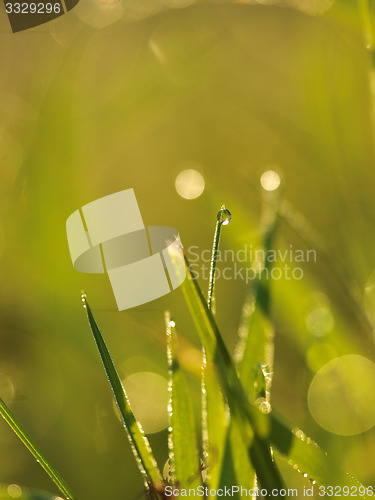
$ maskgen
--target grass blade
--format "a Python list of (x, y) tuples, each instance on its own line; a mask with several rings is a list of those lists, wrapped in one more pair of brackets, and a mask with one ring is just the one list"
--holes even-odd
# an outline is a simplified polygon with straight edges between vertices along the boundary
[(278, 215), (295, 233), (303, 241), (317, 252), (321, 261), (325, 264), (331, 275), (336, 281), (342, 292), (342, 297), (345, 303), (345, 307), (352, 311), (358, 320), (360, 327), (357, 334), (361, 335), (367, 349), (373, 354), (375, 353), (373, 338), (373, 327), (365, 313), (363, 305), (362, 289), (358, 282), (354, 281), (352, 276), (345, 266), (338, 259), (333, 257), (332, 252), (327, 246), (320, 234), (315, 230), (301, 213), (287, 200), (283, 200), (280, 204)]
[[(262, 278), (254, 284), (254, 290), (248, 289), (240, 327), (240, 341), (237, 347), (236, 360), (238, 364), (241, 382), (253, 401), (259, 396), (259, 389), (254, 375), (259, 364), (266, 364), (272, 369), (273, 345), (273, 337), (274, 331), (270, 315), (270, 292), (269, 283)], [(364, 489), (360, 482), (335, 465), (311, 438), (307, 437), (301, 429), (292, 428), (273, 412), (269, 417), (271, 422), (270, 443), (280, 456), (286, 459), (290, 465), (309, 477), (312, 481), (325, 486), (333, 485), (354, 487)], [(263, 246), (266, 255), (271, 248), (275, 235), (280, 205), (277, 199), (273, 199), (266, 209), (266, 220), (263, 241)], [(271, 266), (270, 262), (266, 259), (265, 268), (269, 270)], [(364, 494), (361, 498), (371, 498)]]
[[(256, 485), (256, 477), (255, 472), (249, 457), (248, 451), (242, 438), (241, 431), (236, 420), (232, 419), (228, 428), (226, 436), (225, 447), (220, 474), (220, 488), (238, 486), (248, 490), (253, 489)], [(233, 498), (241, 499), (241, 497), (238, 493), (234, 493)]]
[(229, 413), (224, 400), (214, 363), (211, 359), (209, 355), (205, 354), (202, 372), (202, 427), (203, 433), (202, 437), (203, 447), (203, 459), (205, 468), (207, 472), (206, 482), (210, 489), (217, 490), (220, 480), (221, 465), (224, 456), (226, 435), (229, 422)]
[(310, 438), (305, 435), (303, 431), (297, 428), (292, 428), (279, 416), (273, 411), (269, 416), (271, 423), (270, 441), (274, 449), (278, 451), (280, 455), (287, 459), (289, 464), (314, 481), (319, 485), (330, 486), (338, 486), (342, 487), (347, 486), (356, 488), (356, 498), (368, 499), (373, 498), (373, 495), (359, 494), (365, 487), (356, 479), (338, 467), (316, 443)]
[(191, 272), (188, 260), (185, 255), (187, 278), (182, 285), (182, 289), (193, 319), (207, 353), (212, 357), (220, 380), (221, 387), (230, 407), (232, 418), (236, 419), (243, 439), (258, 476), (259, 480), (264, 488), (281, 490), (282, 486), (281, 478), (271, 456), (270, 450), (265, 438), (268, 433), (268, 422), (264, 415), (250, 404), (245, 392), (238, 378), (236, 371), (211, 312), (208, 308), (198, 284)]
[[(207, 483), (212, 490), (217, 490), (220, 480), (220, 476), (226, 444), (226, 438), (229, 421), (229, 410), (224, 399), (213, 360), (203, 345), (202, 352), (203, 357), (202, 376), (202, 428), (203, 458), (207, 473)], [(215, 275), (222, 225), (227, 225), (231, 220), (231, 214), (223, 205), (217, 215), (217, 219), (213, 241), (210, 269), (207, 304), (208, 309), (215, 313), (215, 296), (214, 292), (215, 284)], [(228, 477), (232, 468), (228, 466), (226, 481), (235, 483), (235, 477)]]
[(370, 51), (374, 51), (375, 39), (375, 27), (373, 5), (370, 0), (358, 0), (358, 8), (362, 23), (362, 27), (363, 31), (366, 48)]
[(0, 397), (0, 414), (18, 437), (53, 481), (64, 496), (65, 496), (66, 500), (76, 500), (76, 498), (69, 487), (66, 482), (41, 451), (37, 445), (27, 433), (23, 427), (12, 413), (4, 401)]
[(239, 330), (240, 339), (235, 351), (235, 359), (241, 382), (246, 392), (253, 403), (259, 398), (268, 399), (269, 383), (265, 395), (261, 395), (257, 379), (259, 372), (263, 367), (267, 366), (268, 372), (272, 372), (273, 360), (273, 342), (274, 332), (272, 324), (261, 309), (257, 300), (258, 296), (257, 292), (261, 285), (257, 283), (255, 291), (248, 291), (243, 308), (242, 317)]
[(147, 492), (151, 487), (158, 488), (163, 486), (162, 478), (158, 467), (152, 453), (151, 448), (140, 424), (135, 417), (131, 409), (126, 393), (106, 344), (87, 302), (85, 294), (82, 294), (83, 305), (86, 310), (90, 327), (92, 332), (109, 382), (125, 428), (139, 469), (143, 477)]
[(170, 378), (169, 383), (171, 395), (169, 407), (170, 417), (170, 425), (171, 429), (168, 438), (170, 467), (171, 471), (172, 483), (180, 488), (195, 488), (202, 484), (201, 479), (198, 447), (193, 408), (190, 395), (185, 378), (178, 359), (177, 348), (177, 335), (175, 329), (175, 323), (171, 321), (169, 312), (166, 312), (165, 317), (167, 336), (167, 344), (169, 371)]
[(256, 280), (254, 284), (248, 287), (246, 294), (239, 331), (239, 341), (235, 353), (235, 358), (243, 386), (253, 402), (259, 397), (256, 378), (259, 373), (259, 367), (266, 365), (271, 373), (273, 368), (273, 339), (274, 333), (272, 324), (270, 320), (270, 285), (267, 277), (272, 266), (268, 256), (274, 241), (278, 217), (279, 203), (279, 193), (274, 191), (266, 193), (268, 201), (263, 208), (262, 223), (263, 228), (262, 245), (265, 257), (264, 262), (264, 267), (260, 272), (260, 279)]
[[(208, 352), (213, 353), (217, 370), (219, 374), (223, 391), (227, 398), (231, 409), (240, 429), (241, 437), (246, 445), (255, 470), (262, 487), (268, 490), (275, 488), (279, 491), (284, 487), (270, 455), (269, 444), (284, 457), (288, 460), (289, 464), (297, 468), (318, 484), (326, 486), (331, 486), (335, 484), (342, 486), (354, 486), (358, 488), (357, 498), (368, 499), (374, 497), (360, 492), (361, 483), (339, 468), (331, 461), (323, 450), (300, 430), (292, 428), (273, 412), (269, 414), (263, 414), (250, 403), (239, 380), (211, 313), (208, 309), (199, 286), (195, 281), (190, 271), (189, 264), (185, 256), (188, 276), (182, 286), (185, 297), (197, 328)], [(246, 428), (246, 421), (251, 425)]]
[[(269, 308), (269, 288), (265, 279), (260, 279), (248, 286), (239, 329), (239, 340), (235, 350), (235, 359), (242, 384), (252, 402), (258, 402), (265, 410), (269, 408), (268, 396), (269, 383), (265, 384), (262, 393), (256, 379), (263, 374), (263, 367), (267, 364), (271, 367), (273, 355), (273, 336), (270, 324), (266, 318)], [(226, 484), (230, 478), (228, 474), (228, 465), (233, 462), (232, 468), (237, 478), (237, 483), (248, 489), (253, 488), (256, 482), (256, 477), (254, 469), (247, 456), (247, 452), (241, 440), (237, 423), (233, 421), (228, 429), (225, 451), (221, 474), (221, 484)], [(263, 247), (266, 255), (271, 246), (275, 232), (277, 197), (273, 197), (272, 208), (267, 206), (263, 216), (265, 227), (263, 241)], [(265, 268), (270, 265), (269, 260), (265, 259)], [(240, 460), (235, 460), (238, 455), (242, 456)]]

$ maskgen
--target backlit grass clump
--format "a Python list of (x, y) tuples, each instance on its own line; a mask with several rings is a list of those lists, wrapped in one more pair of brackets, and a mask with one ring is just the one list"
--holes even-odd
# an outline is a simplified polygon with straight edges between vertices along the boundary
[[(261, 276), (267, 269), (262, 269), (260, 279), (249, 284), (243, 308), (235, 359), (229, 354), (215, 320), (214, 309), (215, 270), (221, 230), (231, 219), (231, 213), (223, 206), (218, 214), (213, 244), (208, 296), (206, 300), (186, 258), (185, 265), (187, 276), (182, 286), (184, 296), (202, 343), (201, 439), (196, 426), (193, 407), (185, 377), (179, 361), (177, 322), (166, 312), (165, 317), (169, 370), (170, 398), (169, 406), (170, 422), (168, 440), (169, 458), (163, 472), (155, 459), (149, 443), (132, 411), (129, 401), (113, 360), (87, 300), (86, 295), (82, 293), (82, 301), (110, 385), (145, 487), (145, 492), (150, 499), (173, 498), (175, 493), (198, 491), (208, 498), (214, 498), (217, 491), (239, 487), (255, 491), (256, 486), (274, 497), (288, 497), (288, 485), (285, 485), (277, 467), (277, 460), (286, 459), (291, 468), (297, 469), (317, 487), (339, 486), (343, 492), (356, 492), (356, 497), (364, 499), (372, 497), (372, 490), (363, 486), (355, 479), (339, 468), (321, 448), (300, 429), (289, 425), (271, 406), (269, 398), (272, 368), (273, 330), (269, 312), (270, 304), (269, 281)], [(18, 422), (4, 402), (0, 399), (0, 413), (54, 482), (66, 500), (73, 500), (77, 498), (63, 479)], [(11, 485), (0, 490), (0, 499), (13, 498), (36, 500), (57, 499), (52, 495), (26, 490), (16, 485)], [(272, 247), (279, 208), (272, 203), (263, 236), (263, 245), (266, 251)]]

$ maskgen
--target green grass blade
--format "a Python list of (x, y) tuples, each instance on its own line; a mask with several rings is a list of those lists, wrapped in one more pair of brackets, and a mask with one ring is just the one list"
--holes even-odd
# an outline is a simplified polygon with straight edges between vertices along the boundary
[(238, 378), (237, 373), (218, 329), (212, 313), (208, 308), (198, 284), (191, 272), (188, 261), (185, 255), (187, 278), (182, 285), (182, 289), (193, 319), (207, 353), (212, 357), (219, 377), (222, 389), (230, 407), (232, 418), (237, 420), (241, 434), (260, 481), (264, 488), (281, 490), (282, 486), (281, 477), (272, 459), (270, 450), (265, 438), (268, 432), (268, 422), (264, 415), (250, 404), (246, 394)]
[[(273, 328), (270, 316), (270, 293), (269, 284), (266, 280), (262, 279), (254, 284), (254, 289), (248, 289), (240, 326), (240, 339), (237, 349), (236, 356), (241, 382), (253, 401), (260, 395), (255, 377), (256, 368), (261, 363), (266, 363), (272, 371), (273, 335)], [(325, 452), (299, 429), (291, 429), (277, 414), (273, 413), (269, 416), (271, 422), (270, 443), (280, 456), (286, 459), (289, 464), (318, 484), (326, 486), (333, 485), (363, 487), (359, 482), (331, 462)], [(278, 205), (272, 204), (268, 209), (269, 215), (263, 240), (263, 247), (266, 252), (272, 248), (277, 222)], [(270, 264), (266, 259), (265, 266), (270, 268)], [(365, 495), (359, 498), (370, 498)]]
[[(273, 331), (270, 323), (267, 318), (270, 303), (268, 282), (263, 278), (250, 283), (246, 292), (246, 296), (239, 328), (239, 339), (235, 351), (235, 359), (241, 382), (252, 402), (258, 401), (268, 405), (269, 387), (269, 380), (265, 383), (262, 390), (257, 383), (257, 378), (262, 376), (262, 366), (268, 365), (268, 370), (271, 370), (273, 355)], [(240, 437), (239, 430), (236, 422), (231, 422), (226, 440), (226, 446), (221, 474), (221, 484), (225, 485), (231, 478), (228, 474), (230, 463), (238, 484), (249, 489), (253, 488), (256, 481), (254, 469), (247, 456), (247, 452)], [(266, 206), (263, 216), (264, 231), (263, 246), (266, 254), (271, 247), (275, 233), (278, 196), (273, 196), (273, 202), (270, 206)], [(266, 259), (265, 268), (270, 267), (270, 261)]]
[[(213, 359), (203, 346), (202, 389), (202, 430), (203, 458), (207, 473), (206, 482), (211, 490), (217, 490), (219, 485), (223, 458), (226, 447), (226, 438), (229, 421), (229, 410), (224, 399)], [(231, 219), (231, 214), (223, 205), (217, 215), (217, 218), (213, 242), (210, 266), (210, 272), (207, 302), (207, 306), (215, 315), (215, 273), (219, 248), (222, 225), (227, 225)], [(232, 482), (235, 484), (235, 477), (229, 477), (232, 467), (227, 468), (227, 476), (228, 484)]]
[(151, 448), (140, 424), (135, 417), (131, 409), (126, 393), (106, 344), (84, 295), (82, 295), (82, 300), (87, 313), (89, 323), (109, 382), (125, 428), (139, 469), (143, 477), (146, 488), (153, 486), (157, 488), (161, 487), (163, 483), (159, 469), (152, 453)]
[(366, 347), (374, 354), (373, 339), (373, 327), (365, 313), (363, 306), (363, 292), (361, 287), (357, 281), (353, 281), (353, 277), (346, 267), (337, 257), (333, 256), (320, 234), (313, 228), (309, 222), (290, 202), (283, 200), (280, 204), (278, 215), (308, 246), (310, 248), (314, 248), (319, 256), (319, 260), (325, 264), (331, 276), (334, 277), (342, 292), (345, 306), (354, 313), (358, 320), (360, 327), (358, 333), (366, 343)]
[[(273, 352), (274, 348), (273, 341), (274, 332), (270, 317), (270, 283), (266, 277), (273, 265), (267, 257), (273, 246), (277, 224), (277, 217), (279, 206), (279, 198), (278, 193), (267, 193), (271, 196), (269, 203), (265, 205), (263, 215), (263, 229), (262, 246), (266, 256), (264, 264), (264, 268), (261, 272), (260, 278), (248, 287), (246, 294), (239, 331), (239, 341), (235, 351), (235, 358), (242, 384), (253, 402), (260, 396), (256, 378), (259, 372), (260, 365), (267, 365), (269, 373), (273, 371)], [(266, 397), (269, 388), (268, 382)]]
[(225, 450), (225, 445), (227, 430), (229, 422), (229, 412), (226, 406), (215, 368), (215, 365), (210, 356), (206, 354), (202, 372), (202, 424), (203, 434), (202, 438), (203, 444), (203, 459), (207, 473), (206, 482), (210, 489), (217, 490), (220, 480), (221, 466)]
[(375, 46), (375, 25), (373, 5), (370, 0), (357, 0), (358, 8), (361, 19), (364, 38), (366, 48), (370, 51), (373, 51)]
[(363, 488), (363, 485), (357, 480), (337, 466), (334, 461), (330, 460), (326, 453), (310, 438), (305, 435), (302, 430), (296, 428), (292, 428), (279, 416), (274, 411), (269, 415), (271, 423), (270, 442), (274, 449), (282, 456), (287, 459), (289, 464), (314, 481), (319, 485), (328, 486), (342, 486), (356, 487), (357, 491), (356, 498), (368, 499), (373, 497), (373, 495), (359, 494), (359, 487)]
[[(337, 467), (319, 447), (300, 430), (291, 428), (272, 412), (264, 416), (257, 409), (250, 404), (229, 357), (211, 313), (208, 309), (198, 285), (191, 274), (188, 262), (185, 256), (188, 277), (182, 285), (184, 294), (194, 321), (207, 350), (213, 353), (224, 393), (228, 399), (229, 405), (238, 424), (242, 438), (247, 447), (261, 486), (269, 490), (273, 488), (280, 490), (283, 486), (282, 482), (269, 454), (269, 444), (291, 464), (318, 484), (326, 486), (333, 485), (361, 487), (361, 483)], [(357, 498), (367, 499), (373, 497), (366, 494), (358, 494)], [(251, 425), (246, 427), (247, 421)]]
[[(249, 457), (248, 451), (242, 438), (241, 431), (236, 420), (231, 420), (230, 424), (227, 431), (224, 454), (221, 465), (220, 478), (220, 488), (235, 486), (238, 486), (248, 490), (253, 489), (256, 484), (256, 477), (255, 472)], [(237, 498), (238, 500), (242, 497), (238, 493), (234, 493), (232, 498)]]
[(58, 497), (50, 493), (25, 488), (15, 484), (12, 484), (7, 486), (3, 485), (0, 485), (0, 500), (11, 500), (15, 498), (22, 500), (58, 500)]
[[(248, 490), (253, 489), (256, 484), (256, 476), (254, 468), (249, 458), (247, 449), (242, 439), (240, 430), (236, 421), (232, 420), (227, 430), (226, 443), (223, 460), (221, 466), (221, 470), (220, 487), (234, 485), (238, 485)], [(254, 361), (262, 358), (258, 356), (264, 352), (263, 346), (264, 346), (263, 336), (258, 336), (250, 341), (248, 334), (250, 327), (255, 327), (255, 322), (253, 321), (254, 305), (253, 301), (249, 298), (245, 303), (241, 320), (240, 329), (241, 336), (236, 351), (238, 365), (244, 369), (239, 373), (245, 390), (250, 396), (252, 401), (255, 402), (254, 377), (254, 363), (249, 366), (243, 363), (244, 356), (249, 363), (249, 357), (253, 356)], [(241, 499), (237, 494), (236, 498)]]
[(41, 451), (37, 445), (27, 433), (23, 427), (12, 413), (4, 401), (0, 397), (0, 414), (18, 437), (53, 481), (67, 500), (75, 500), (76, 498), (69, 487), (66, 482)]
[(169, 403), (170, 423), (170, 432), (168, 438), (170, 467), (171, 471), (172, 483), (176, 485), (180, 488), (195, 488), (202, 484), (200, 472), (200, 466), (194, 415), (192, 403), (185, 377), (180, 365), (177, 352), (177, 335), (175, 329), (175, 323), (171, 321), (169, 312), (166, 312), (165, 318), (167, 337), (167, 344), (169, 371), (170, 405)]
[(245, 299), (239, 331), (240, 340), (235, 350), (235, 359), (241, 381), (246, 392), (254, 403), (259, 395), (259, 391), (256, 385), (258, 372), (260, 365), (267, 365), (270, 373), (273, 369), (273, 354), (274, 348), (273, 344), (274, 332), (272, 324), (262, 304), (269, 304), (269, 286), (265, 279), (260, 279), (256, 285), (254, 290), (248, 290)]

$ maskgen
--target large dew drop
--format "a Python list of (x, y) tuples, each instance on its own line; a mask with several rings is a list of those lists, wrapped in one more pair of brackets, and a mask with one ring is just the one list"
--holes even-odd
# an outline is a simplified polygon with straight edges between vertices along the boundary
[(227, 225), (231, 222), (232, 216), (229, 210), (226, 209), (224, 205), (223, 205), (220, 211), (218, 212), (217, 217), (218, 222), (222, 224), (223, 225)]

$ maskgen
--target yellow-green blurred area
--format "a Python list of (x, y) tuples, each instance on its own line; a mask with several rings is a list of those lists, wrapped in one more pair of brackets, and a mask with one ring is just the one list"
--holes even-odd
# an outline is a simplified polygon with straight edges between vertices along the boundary
[[(165, 346), (164, 311), (169, 308), (181, 338), (183, 364), (187, 371), (198, 419), (200, 402), (200, 344), (180, 290), (142, 306), (119, 313), (107, 276), (77, 273), (71, 263), (65, 229), (66, 217), (84, 204), (123, 189), (134, 188), (145, 224), (177, 227), (186, 250), (199, 253), (211, 247), (217, 212), (224, 202), (232, 214), (232, 222), (222, 229), (221, 250), (259, 248), (262, 214), (273, 196), (259, 182), (264, 171), (275, 171), (282, 180), (277, 192), (283, 203), (274, 248), (316, 250), (316, 259), (296, 264), (303, 269), (303, 278), (272, 280), (272, 316), (276, 329), (274, 369), (271, 405), (321, 444), (334, 460), (367, 485), (374, 485), (375, 423), (374, 386), (375, 254), (375, 181), (371, 83), (371, 56), (367, 49), (358, 2), (317, 0), (282, 2), (195, 3), (169, 0), (117, 1), (82, 0), (76, 8), (56, 21), (13, 35), (2, 6), (0, 22), (0, 394), (74, 490), (80, 500), (138, 499), (144, 490), (128, 442), (112, 405), (112, 397), (79, 297), (84, 288), (121, 375), (127, 382), (152, 433), (165, 426), (167, 361)], [(0, 484), (16, 484), (57, 492), (46, 475), (4, 423), (0, 421)], [(216, 280), (217, 321), (229, 348), (234, 349), (246, 285), (243, 277)], [(149, 436), (161, 468), (167, 458), (167, 430)], [(283, 467), (288, 487), (301, 484), (300, 475)], [(184, 177), (175, 180), (184, 169), (196, 171)], [(199, 280), (206, 293), (207, 275)]]

